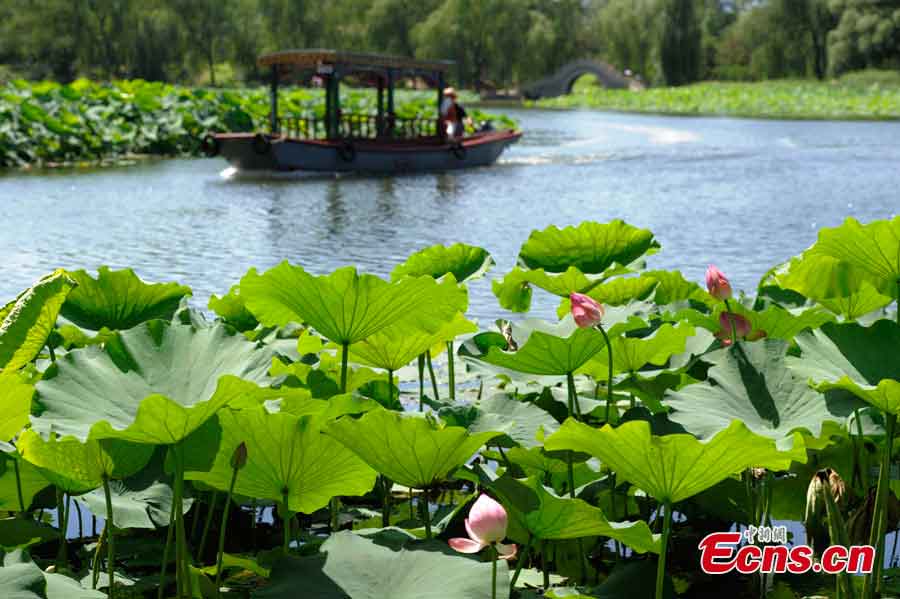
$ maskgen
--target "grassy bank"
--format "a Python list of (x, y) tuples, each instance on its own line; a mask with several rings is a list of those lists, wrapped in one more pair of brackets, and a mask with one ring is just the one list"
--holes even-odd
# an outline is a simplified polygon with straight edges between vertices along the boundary
[(747, 83), (706, 82), (677, 88), (653, 88), (637, 92), (622, 90), (612, 90), (590, 85), (578, 85), (570, 95), (535, 102), (528, 105), (544, 108), (584, 108), (633, 112), (682, 115), (707, 115), (760, 118), (862, 120), (900, 119), (900, 85), (883, 84), (849, 79), (840, 82), (774, 81)]
[[(183, 87), (137, 80), (101, 83), (81, 79), (65, 86), (52, 82), (30, 82), (15, 80), (0, 87), (0, 167), (52, 166), (62, 164), (92, 164), (113, 162), (132, 155), (197, 155), (204, 135), (214, 132), (267, 130), (270, 96), (266, 87), (230, 90)], [(324, 91), (290, 87), (280, 94), (280, 114), (295, 116), (324, 116)], [(419, 116), (432, 118), (435, 114), (434, 91), (404, 91), (397, 94), (397, 116), (404, 118)], [(376, 96), (373, 90), (342, 90), (342, 106), (345, 113), (375, 114)], [(512, 122), (502, 116), (475, 112), (472, 117), (479, 120), (490, 118), (498, 125), (509, 126)]]

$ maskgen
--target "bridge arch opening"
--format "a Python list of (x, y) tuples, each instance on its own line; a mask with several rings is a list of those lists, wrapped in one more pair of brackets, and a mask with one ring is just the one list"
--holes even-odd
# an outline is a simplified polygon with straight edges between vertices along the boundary
[(596, 73), (586, 71), (575, 74), (566, 85), (566, 94), (579, 93), (586, 93), (602, 85), (602, 83)]

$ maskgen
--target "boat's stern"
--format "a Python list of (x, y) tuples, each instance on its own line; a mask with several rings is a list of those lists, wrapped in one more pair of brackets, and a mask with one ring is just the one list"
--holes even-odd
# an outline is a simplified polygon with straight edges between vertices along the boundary
[(204, 150), (208, 156), (222, 155), (233, 167), (243, 171), (254, 170), (279, 170), (279, 165), (273, 149), (273, 144), (278, 142), (279, 137), (258, 133), (220, 133), (212, 136), (204, 141)]

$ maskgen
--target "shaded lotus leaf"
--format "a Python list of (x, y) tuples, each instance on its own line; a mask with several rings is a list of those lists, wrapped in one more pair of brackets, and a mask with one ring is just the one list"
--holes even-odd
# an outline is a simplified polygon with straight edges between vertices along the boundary
[(830, 323), (823, 325), (821, 329), (801, 334), (795, 339), (802, 352), (801, 358), (788, 358), (788, 366), (799, 375), (806, 378), (819, 390), (844, 389), (886, 413), (900, 415), (900, 354), (897, 350), (900, 345), (900, 325), (893, 321), (881, 319), (867, 327), (856, 323)]
[(223, 406), (241, 396), (252, 383), (268, 381), (267, 371), (272, 358), (271, 350), (249, 341), (225, 324), (199, 327), (171, 323), (157, 320), (120, 332), (102, 348), (91, 347), (70, 352), (61, 358), (37, 385), (37, 399), (45, 409), (40, 416), (32, 419), (33, 428), (45, 436), (52, 432), (65, 436), (71, 435), (83, 441), (88, 439), (117, 438), (143, 443), (173, 444), (186, 437)]
[[(525, 447), (539, 447), (544, 436), (556, 431), (559, 426), (558, 422), (547, 412), (533, 404), (516, 400), (503, 393), (498, 393), (471, 405), (458, 406), (463, 410), (462, 414), (453, 409), (455, 407), (440, 409), (439, 414), (448, 424), (466, 427), (470, 433), (493, 432), (502, 433), (515, 444)], [(500, 441), (495, 438), (494, 443)], [(507, 441), (505, 445), (511, 444)]]
[[(323, 425), (329, 420), (320, 416), (296, 416), (287, 412), (271, 413), (262, 407), (242, 410), (224, 409), (218, 415), (222, 436), (213, 466), (208, 472), (187, 470), (185, 479), (200, 481), (217, 489), (227, 491), (232, 477), (231, 461), (234, 450), (242, 443), (246, 445), (248, 458), (236, 481), (235, 494), (281, 502), (287, 489), (289, 510), (310, 514), (327, 505), (331, 497), (363, 495), (373, 488), (376, 474), (359, 456), (332, 437), (321, 434)], [(189, 443), (185, 451), (192, 451)]]
[(21, 551), (15, 551), (5, 555), (3, 566), (0, 570), (0, 595), (6, 599), (103, 599), (108, 596), (102, 592), (83, 588), (79, 582), (64, 575), (44, 572), (36, 565)]
[[(820, 230), (817, 242), (806, 251), (813, 256), (827, 256), (845, 263), (875, 286), (879, 292), (894, 299), (900, 299), (900, 216), (896, 216), (889, 220), (877, 220), (864, 225), (852, 218), (847, 218), (841, 226), (833, 228), (824, 228)], [(847, 273), (852, 279), (846, 287), (853, 292), (857, 291), (853, 283), (860, 280)], [(847, 296), (845, 292), (837, 296)]]
[(40, 469), (46, 478), (59, 488), (70, 494), (79, 494), (102, 486), (104, 478), (117, 479), (128, 477), (143, 468), (151, 458), (154, 449), (152, 445), (132, 443), (114, 439), (92, 440), (83, 443), (72, 437), (61, 439), (54, 437), (47, 441), (30, 429), (23, 432), (18, 441), (17, 446), (23, 458)]
[(401, 321), (382, 330), (357, 343), (350, 346), (350, 359), (361, 364), (393, 371), (399, 370), (436, 345), (448, 342), (463, 334), (477, 332), (477, 326), (466, 318), (462, 312), (457, 312), (453, 318), (435, 331), (424, 330), (409, 321)]
[(9, 442), (28, 424), (31, 410), (34, 387), (29, 384), (27, 376), (19, 372), (12, 371), (8, 372), (0, 372), (0, 442)]
[(218, 315), (225, 322), (242, 332), (255, 329), (259, 323), (252, 313), (247, 308), (244, 299), (240, 294), (240, 288), (237, 284), (230, 288), (228, 293), (220, 297), (214, 294), (210, 298), (208, 304), (208, 308)]
[(422, 329), (433, 330), (457, 313), (454, 302), (446, 300), (447, 290), (430, 277), (406, 278), (391, 284), (373, 275), (359, 274), (354, 267), (340, 268), (329, 275), (315, 276), (307, 273), (303, 268), (284, 262), (260, 275), (253, 268), (241, 279), (240, 292), (248, 308), (265, 326), (283, 326), (291, 322), (305, 322), (336, 344), (355, 343), (399, 321), (414, 315)]
[(6, 453), (0, 450), (0, 510), (13, 511), (20, 511), (14, 460), (18, 460), (19, 472), (24, 508), (27, 510), (38, 493), (50, 485), (49, 481), (44, 477), (40, 470), (14, 453)]
[(541, 268), (549, 272), (563, 272), (572, 265), (587, 274), (600, 274), (615, 264), (626, 265), (645, 255), (653, 253), (660, 247), (649, 230), (640, 229), (617, 219), (608, 223), (584, 222), (575, 227), (570, 226), (562, 229), (552, 226), (540, 231), (533, 231), (520, 250), (518, 263), (533, 270)]
[(506, 474), (490, 483), (490, 488), (507, 510), (510, 518), (514, 523), (509, 534), (514, 541), (525, 544), (530, 536), (537, 540), (558, 540), (594, 536), (609, 537), (620, 541), (639, 553), (651, 552), (659, 553), (659, 535), (654, 536), (644, 521), (628, 522), (609, 522), (602, 511), (580, 499), (562, 498), (545, 488), (537, 477), (520, 480)]
[(592, 328), (578, 328), (571, 316), (557, 325), (532, 321), (528, 323), (533, 329), (525, 341), (520, 343), (518, 351), (508, 352), (494, 346), (489, 348), (487, 353), (477, 358), (481, 361), (513, 371), (539, 375), (565, 375), (578, 369), (605, 346), (605, 341), (601, 332)]
[(416, 415), (402, 414), (381, 409), (371, 411), (358, 419), (344, 417), (325, 426), (324, 432), (344, 444), (373, 468), (403, 486), (424, 489), (448, 479), (451, 473), (471, 458), (474, 453), (488, 441), (502, 434), (491, 431), (469, 434), (465, 428), (450, 426), (443, 427), (430, 419)]
[(450, 246), (434, 245), (412, 254), (406, 261), (394, 268), (391, 274), (391, 279), (395, 281), (407, 276), (417, 277), (422, 276), (429, 276), (437, 280), (448, 273), (452, 274), (456, 281), (462, 283), (483, 276), (495, 263), (489, 252), (482, 248), (461, 243), (457, 243)]
[[(686, 386), (677, 391), (669, 391), (665, 402), (673, 411), (668, 415), (671, 420), (680, 424), (689, 432), (704, 440), (729, 427), (734, 419), (741, 420), (752, 432), (775, 440), (779, 448), (787, 450), (795, 446), (803, 447), (803, 432), (817, 439), (829, 436), (846, 424), (850, 415), (865, 404), (850, 395), (836, 392), (823, 394), (809, 387), (806, 379), (788, 369), (785, 358), (790, 344), (784, 341), (767, 339), (709, 353), (704, 360), (712, 364), (706, 381)], [(827, 423), (833, 425), (823, 431)]]
[[(665, 323), (647, 337), (638, 337), (616, 336), (610, 340), (613, 347), (613, 373), (636, 372), (647, 366), (664, 366), (673, 355), (683, 354), (687, 347), (687, 340), (695, 334), (695, 328), (685, 323), (673, 324)], [(579, 369), (579, 373), (590, 374), (594, 379), (604, 381), (608, 379), (609, 366), (608, 362), (609, 358), (608, 348), (604, 348)]]
[(170, 320), (184, 297), (191, 295), (191, 288), (174, 283), (149, 284), (143, 281), (130, 269), (114, 271), (105, 266), (100, 266), (96, 280), (84, 270), (73, 271), (68, 273), (79, 285), (68, 297), (62, 307), (61, 314), (76, 325), (91, 330), (99, 330), (105, 327), (112, 330), (122, 330), (132, 328), (143, 322), (154, 319)]
[(267, 390), (267, 394), (278, 398), (265, 401), (264, 405), (269, 412), (281, 412), (299, 416), (311, 415), (322, 416), (327, 419), (334, 419), (347, 414), (360, 414), (380, 408), (380, 404), (371, 398), (356, 394), (342, 394), (331, 396), (327, 400), (314, 398), (308, 390), (304, 389)]
[(47, 524), (30, 518), (9, 517), (0, 519), (0, 550), (7, 552), (32, 545), (59, 539), (59, 530)]
[(12, 302), (0, 309), (0, 369), (10, 371), (17, 370), (35, 359), (45, 344), (54, 327), (61, 306), (76, 285), (75, 281), (62, 270), (58, 270), (42, 278)]
[[(252, 594), (253, 599), (287, 599), (297, 596), (298, 589), (302, 589), (304, 599), (386, 599), (491, 599), (492, 567), (490, 563), (455, 553), (444, 543), (433, 541), (416, 541), (408, 538), (403, 542), (383, 538), (385, 533), (376, 535), (371, 539), (346, 531), (335, 533), (321, 545), (319, 556), (283, 558), (274, 565), (269, 583)], [(498, 565), (497, 599), (509, 598), (508, 570), (502, 559)]]
[[(324, 399), (340, 394), (340, 371), (341, 367), (340, 358), (325, 351), (319, 355), (318, 364), (307, 364), (303, 362), (286, 363), (274, 359), (269, 373), (275, 377), (289, 376), (296, 377), (297, 381), (310, 390), (314, 397)], [(384, 379), (383, 373), (364, 367), (357, 367), (349, 366), (347, 376), (347, 392), (355, 391), (372, 381)]]
[(545, 448), (551, 450), (573, 450), (587, 453), (596, 457), (606, 466), (617, 473), (619, 478), (630, 482), (660, 502), (677, 502), (688, 498), (749, 467), (768, 467), (774, 469), (786, 469), (792, 460), (805, 461), (805, 450), (802, 456), (788, 456), (778, 451), (773, 440), (754, 434), (741, 422), (735, 421), (728, 427), (706, 441), (701, 441), (689, 434), (652, 435), (649, 422), (642, 420), (629, 421), (616, 428), (607, 425), (599, 430), (569, 418), (560, 430), (545, 441)]

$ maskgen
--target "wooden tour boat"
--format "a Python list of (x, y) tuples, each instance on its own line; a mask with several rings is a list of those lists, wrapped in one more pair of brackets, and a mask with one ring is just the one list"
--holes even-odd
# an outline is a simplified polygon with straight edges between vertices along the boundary
[[(218, 133), (203, 141), (208, 155), (220, 154), (239, 170), (313, 171), (386, 173), (440, 171), (489, 165), (495, 162), (504, 149), (521, 138), (521, 132), (484, 127), (478, 131), (467, 131), (462, 138), (447, 138), (438, 110), (442, 102), (446, 73), (452, 61), (426, 61), (387, 56), (320, 50), (295, 50), (263, 55), (257, 64), (271, 69), (271, 104), (269, 133)], [(324, 118), (279, 115), (278, 86), (290, 78), (303, 82), (318, 81), (326, 90)], [(396, 117), (394, 109), (394, 90), (397, 82), (414, 77), (437, 88), (435, 119), (420, 118), (410, 119)], [(340, 84), (342, 80), (377, 88), (377, 114), (348, 114), (341, 111)]]

